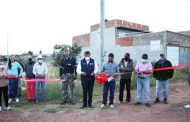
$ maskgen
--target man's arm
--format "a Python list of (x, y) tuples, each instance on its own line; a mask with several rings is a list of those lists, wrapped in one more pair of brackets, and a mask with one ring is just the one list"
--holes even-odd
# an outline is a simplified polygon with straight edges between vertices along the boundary
[(36, 65), (35, 63), (33, 69), (33, 73), (36, 77), (37, 76)]
[(79, 62), (77, 66), (77, 72), (80, 76), (82, 72), (81, 71), (81, 62)]
[(125, 71), (130, 72), (134, 71), (133, 70), (133, 63), (132, 59), (129, 63), (128, 61), (128, 65), (125, 69)]
[(19, 78), (20, 77), (22, 77), (23, 69), (22, 67), (18, 62), (17, 65), (20, 70)]
[(95, 67), (94, 74), (97, 74), (98, 72), (98, 66), (96, 61), (93, 63), (95, 63)]
[[(175, 70), (172, 69), (168, 70), (169, 74), (169, 78), (171, 79), (173, 77), (174, 71)], [(170, 61), (168, 61), (168, 63), (169, 65), (167, 66), (172, 67), (172, 65)]]
[(60, 63), (60, 68), (59, 66), (60, 70), (59, 69), (60, 73), (59, 71), (60, 77), (62, 77), (63, 71), (64, 70), (63, 67), (63, 62), (62, 64), (63, 60), (62, 62), (63, 58)]

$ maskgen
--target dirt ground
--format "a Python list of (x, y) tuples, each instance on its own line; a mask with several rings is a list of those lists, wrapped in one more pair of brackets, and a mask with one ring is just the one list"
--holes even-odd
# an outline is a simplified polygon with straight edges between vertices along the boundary
[[(13, 107), (11, 111), (4, 111), (0, 113), (0, 122), (117, 122), (161, 122), (190, 122), (190, 110), (182, 107), (189, 102), (190, 98), (188, 92), (188, 88), (187, 83), (183, 82), (176, 83), (170, 83), (169, 96), (169, 104), (165, 105), (162, 102), (158, 104), (154, 104), (154, 95), (155, 91), (153, 87), (151, 89), (152, 108), (147, 108), (145, 105), (137, 106), (130, 104), (125, 103), (121, 104), (118, 103), (118, 93), (115, 93), (115, 109), (110, 111), (109, 107), (103, 110), (100, 109), (101, 100), (101, 96), (94, 98), (95, 109), (88, 108), (83, 110), (79, 108), (81, 103), (77, 103), (75, 106), (67, 104), (65, 105), (61, 105), (54, 103), (49, 102), (45, 104), (31, 104), (31, 103), (27, 105), (22, 103), (17, 104), (17, 106)], [(136, 99), (136, 91), (132, 91), (132, 98), (134, 103)]]

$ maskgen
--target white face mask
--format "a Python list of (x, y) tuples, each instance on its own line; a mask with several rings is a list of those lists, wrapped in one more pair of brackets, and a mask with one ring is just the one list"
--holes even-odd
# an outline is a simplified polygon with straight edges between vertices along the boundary
[(39, 64), (43, 63), (43, 61), (41, 58), (39, 61), (38, 59), (38, 63), (41, 63)]
[(146, 59), (142, 59), (143, 64), (144, 63), (147, 63), (149, 61)]
[(88, 61), (90, 60), (90, 57), (85, 57), (85, 60)]

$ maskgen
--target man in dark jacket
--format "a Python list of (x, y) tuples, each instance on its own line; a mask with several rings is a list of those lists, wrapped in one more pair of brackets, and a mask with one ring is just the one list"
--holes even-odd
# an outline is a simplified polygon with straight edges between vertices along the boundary
[(125, 73), (127, 74), (122, 74), (120, 75), (120, 79), (119, 98), (120, 103), (124, 102), (123, 101), (123, 92), (126, 85), (127, 96), (126, 94), (126, 100), (129, 104), (131, 100), (131, 93), (130, 95), (131, 85), (131, 79), (133, 68), (133, 62), (131, 58), (130, 60), (130, 54), (128, 53), (126, 53), (124, 57), (120, 62), (119, 65), (120, 71), (121, 73)]
[(65, 49), (64, 52), (65, 53), (64, 56), (61, 61), (60, 73), (60, 77), (64, 79), (65, 81), (62, 82), (62, 93), (61, 104), (62, 104), (66, 103), (68, 98), (68, 94), (67, 89), (69, 84), (69, 86), (71, 91), (70, 94), (70, 102), (73, 104), (77, 103), (76, 102), (74, 94), (74, 90), (75, 86), (74, 80), (76, 76), (76, 58), (70, 55), (70, 53), (68, 49)]
[[(164, 100), (164, 104), (167, 104), (168, 102), (168, 80), (172, 78), (173, 76), (174, 71), (171, 68), (170, 70), (154, 71), (153, 73), (154, 79), (155, 77), (157, 81), (156, 82), (156, 96), (155, 94), (156, 98), (155, 103), (161, 102), (160, 101), (160, 90), (162, 86), (164, 90), (163, 89)], [(166, 59), (164, 54), (160, 54), (160, 60), (155, 63), (154, 68), (154, 69), (166, 67), (170, 67), (172, 66), (171, 62)]]
[(91, 108), (93, 108), (92, 104), (93, 90), (95, 79), (95, 75), (98, 71), (98, 66), (95, 60), (90, 57), (90, 52), (88, 51), (87, 50), (84, 54), (85, 57), (78, 63), (77, 70), (77, 72), (80, 76), (81, 74), (81, 82), (83, 93), (83, 104), (81, 108), (82, 108), (82, 109), (87, 107), (87, 105)]
[[(29, 56), (28, 57), (28, 61), (25, 66), (26, 80), (30, 80), (35, 79), (35, 75), (33, 73), (33, 67), (35, 63), (33, 60), (31, 55)], [(29, 102), (30, 101), (35, 100), (35, 82), (26, 82), (27, 90), (27, 94)]]

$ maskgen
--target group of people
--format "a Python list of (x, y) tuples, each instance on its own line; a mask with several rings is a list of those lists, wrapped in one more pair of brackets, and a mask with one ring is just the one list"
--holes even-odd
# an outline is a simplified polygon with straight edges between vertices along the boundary
[[(8, 62), (6, 65), (0, 58), (0, 111), (2, 111), (2, 93), (4, 98), (6, 108), (4, 109), (10, 110), (10, 104), (14, 98), (17, 103), (18, 103), (21, 95), (21, 79), (24, 71), (26, 74), (26, 80), (32, 80), (34, 81), (28, 82), (26, 82), (27, 90), (27, 96), (29, 101), (31, 101), (35, 100), (36, 104), (37, 102), (38, 104), (39, 100), (45, 101), (45, 82), (36, 81), (33, 80), (35, 79), (45, 79), (45, 75), (46, 76), (48, 71), (46, 63), (43, 62), (43, 58), (40, 54), (37, 58), (37, 59), (36, 63), (31, 56), (28, 57), (28, 61), (25, 66), (20, 62), (20, 57), (17, 55), (11, 55), (9, 58)], [(39, 87), (41, 86), (42, 96), (40, 100), (39, 98)]]
[[(159, 71), (154, 71), (151, 64), (148, 59), (148, 54), (142, 54), (142, 60), (138, 62), (133, 69), (133, 61), (130, 57), (130, 54), (128, 53), (125, 54), (124, 58), (122, 58), (119, 64), (114, 62), (114, 54), (110, 53), (108, 56), (108, 61), (102, 66), (101, 73), (105, 73), (108, 74), (107, 82), (103, 84), (102, 89), (103, 94), (101, 107), (102, 109), (106, 108), (108, 93), (109, 91), (109, 104), (111, 109), (115, 108), (114, 107), (114, 103), (115, 81), (115, 77), (120, 76), (119, 100), (121, 104), (123, 101), (123, 94), (125, 86), (127, 91), (126, 100), (129, 103), (131, 103), (131, 92), (130, 94), (131, 86), (131, 79), (133, 70), (137, 75), (137, 101), (135, 105), (142, 105), (142, 96), (143, 88), (145, 91), (145, 104), (147, 107), (151, 107), (150, 88), (150, 82), (149, 78), (151, 73), (153, 72), (153, 75), (156, 80), (156, 90), (155, 97), (156, 95), (155, 103), (160, 102), (160, 91), (163, 86), (163, 90), (164, 98), (163, 100), (166, 105), (168, 102), (168, 80), (172, 78), (174, 72), (172, 69)], [(75, 72), (75, 60), (69, 56), (69, 52), (70, 51), (66, 50), (67, 55), (62, 60), (60, 71), (60, 76), (65, 77), (63, 78), (69, 79), (68, 76), (76, 76), (76, 71), (81, 77), (81, 82), (83, 93), (83, 103), (81, 108), (91, 107), (90, 108), (94, 107), (92, 103), (93, 89), (95, 80), (95, 76), (98, 72), (98, 66), (95, 60), (91, 58), (91, 55), (89, 51), (84, 52), (84, 57), (78, 64)], [(155, 63), (154, 68), (157, 69), (157, 68), (170, 67), (172, 66), (171, 62), (166, 59), (164, 54), (160, 54), (160, 60)], [(66, 83), (70, 83), (71, 93), (71, 98), (73, 98), (73, 88), (72, 86), (74, 78), (69, 82), (63, 82), (63, 86)], [(67, 88), (63, 87), (63, 103), (67, 95)], [(69, 70), (74, 69), (71, 71)]]
[[(103, 109), (106, 108), (108, 95), (109, 92), (109, 105), (112, 110), (114, 106), (115, 78), (120, 76), (119, 101), (122, 104), (124, 100), (123, 97), (125, 86), (127, 92), (125, 101), (132, 104), (131, 95), (131, 79), (133, 71), (137, 76), (137, 100), (135, 105), (142, 105), (142, 93), (144, 88), (145, 94), (145, 104), (147, 107), (151, 107), (150, 88), (150, 81), (149, 77), (153, 71), (153, 76), (156, 80), (155, 104), (156, 103), (160, 102), (160, 91), (163, 86), (164, 97), (163, 101), (166, 105), (168, 102), (168, 80), (172, 78), (174, 71), (171, 69), (159, 71), (154, 71), (151, 64), (148, 59), (148, 55), (143, 53), (141, 61), (137, 62), (135, 69), (133, 61), (130, 57), (130, 53), (126, 53), (118, 64), (114, 60), (114, 54), (110, 53), (106, 62), (100, 70), (95, 60), (91, 58), (91, 54), (88, 50), (84, 54), (84, 58), (77, 63), (76, 58), (70, 54), (69, 50), (67, 48), (64, 52), (64, 56), (60, 62), (60, 78), (64, 79), (62, 83), (62, 91), (61, 104), (68, 102), (72, 104), (76, 104), (76, 98), (74, 94), (75, 84), (75, 80), (78, 74), (80, 75), (83, 94), (83, 103), (81, 108), (85, 108), (88, 107), (93, 108), (93, 90), (95, 81), (95, 77), (99, 70), (103, 73), (108, 74), (107, 82), (103, 84), (102, 89), (102, 103), (100, 107)], [(43, 59), (42, 55), (39, 55), (36, 62), (33, 60), (32, 56), (28, 56), (28, 61), (24, 67), (15, 56), (10, 56), (7, 65), (0, 61), (0, 112), (2, 109), (2, 104), (1, 100), (2, 92), (4, 97), (6, 109), (9, 110), (10, 108), (9, 104), (12, 102), (13, 98), (15, 98), (16, 102), (19, 102), (19, 79), (21, 79), (23, 72), (27, 73), (26, 74), (26, 82), (27, 90), (27, 96), (29, 101), (34, 101), (37, 103), (40, 101), (45, 102), (45, 82), (39, 81), (31, 81), (37, 79), (45, 79), (48, 72), (47, 66)], [(172, 66), (171, 62), (166, 59), (164, 54), (160, 54), (160, 58), (154, 65), (154, 69), (165, 67), (170, 67)], [(39, 97), (39, 88), (41, 85), (41, 97)], [(69, 97), (68, 90), (68, 85), (70, 88), (70, 95)], [(14, 77), (10, 77), (6, 78), (7, 74)]]

